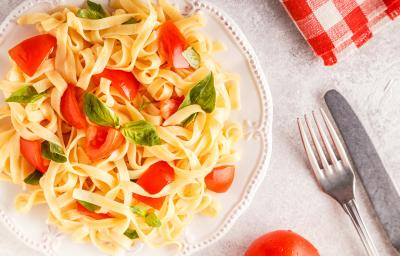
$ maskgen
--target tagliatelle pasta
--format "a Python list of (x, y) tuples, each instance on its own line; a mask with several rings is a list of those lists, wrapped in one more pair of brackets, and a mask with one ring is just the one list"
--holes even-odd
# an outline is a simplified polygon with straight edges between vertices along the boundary
[[(205, 177), (216, 169), (234, 165), (240, 158), (235, 146), (241, 137), (241, 126), (229, 120), (231, 111), (240, 108), (238, 75), (224, 72), (212, 57), (213, 53), (223, 48), (220, 43), (213, 42), (196, 30), (205, 24), (201, 15), (186, 17), (166, 1), (112, 0), (109, 14), (100, 10), (93, 14), (91, 7), (61, 7), (48, 13), (29, 14), (18, 19), (19, 25), (35, 25), (40, 35), (48, 34), (56, 39), (56, 46), (30, 77), (19, 62), (12, 58), (12, 68), (0, 83), (0, 88), (8, 102), (0, 111), (0, 179), (22, 185), (24, 192), (16, 196), (15, 207), (24, 214), (37, 204), (46, 204), (49, 208), (49, 220), (77, 241), (90, 241), (106, 253), (115, 254), (121, 247), (128, 248), (141, 241), (151, 246), (179, 245), (182, 232), (194, 214), (217, 215), (219, 206), (205, 182)], [(195, 59), (174, 53), (170, 60), (162, 54), (168, 47), (160, 49), (160, 26), (171, 21), (182, 34), (186, 41), (185, 49), (192, 50)], [(146, 188), (141, 180), (150, 169), (165, 175), (163, 169), (155, 170), (156, 163), (166, 163), (173, 171), (172, 178), (168, 176), (163, 187), (156, 192)], [(78, 120), (79, 111), (69, 117), (65, 114), (72, 105), (65, 106), (67, 94), (74, 95), (86, 115), (85, 120)], [(43, 157), (39, 159), (24, 155), (25, 145), (40, 146)], [(164, 198), (159, 208), (146, 200)], [(39, 183), (33, 184), (34, 176), (26, 177), (34, 172), (40, 176)], [(101, 152), (101, 148), (108, 143), (111, 152)], [(105, 133), (100, 142), (91, 140)], [(131, 78), (132, 87), (123, 84)], [(89, 15), (105, 15), (95, 19)], [(174, 110), (170, 109), (172, 103), (176, 105)], [(34, 169), (44, 169), (42, 174)], [(128, 80), (120, 81), (125, 75)], [(121, 87), (114, 86), (119, 81)]]

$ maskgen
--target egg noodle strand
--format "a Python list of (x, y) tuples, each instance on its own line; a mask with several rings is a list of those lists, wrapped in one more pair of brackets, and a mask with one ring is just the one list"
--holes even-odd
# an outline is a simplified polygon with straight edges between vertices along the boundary
[[(223, 73), (211, 54), (222, 49), (221, 44), (212, 42), (196, 30), (205, 25), (201, 15), (185, 17), (174, 7), (164, 0), (155, 3), (135, 0), (112, 0), (110, 4), (114, 10), (111, 15), (102, 19), (85, 19), (77, 17), (78, 7), (63, 7), (48, 13), (37, 13), (24, 16), (17, 21), (21, 25), (35, 25), (39, 33), (49, 33), (58, 39), (55, 53), (44, 62), (33, 76), (26, 76), (14, 62), (4, 81), (0, 81), (0, 89), (6, 97), (23, 86), (29, 85), (34, 87), (38, 93), (47, 91), (46, 96), (31, 104), (9, 103), (0, 109), (0, 179), (22, 185), (24, 192), (17, 196), (15, 204), (18, 211), (27, 212), (34, 206), (40, 204), (48, 204), (50, 221), (79, 241), (90, 241), (106, 253), (115, 254), (120, 247), (129, 248), (139, 240), (151, 246), (179, 245), (182, 231), (194, 214), (200, 213), (214, 217), (218, 212), (218, 204), (211, 193), (206, 190), (204, 178), (213, 168), (236, 163), (240, 157), (234, 146), (241, 137), (241, 126), (229, 121), (231, 111), (240, 108), (237, 74)], [(127, 141), (107, 158), (94, 162), (90, 161), (82, 145), (86, 138), (86, 132), (69, 126), (63, 121), (60, 108), (61, 97), (70, 82), (93, 93), (119, 116), (121, 124), (137, 120), (145, 120), (155, 125), (163, 144), (151, 147), (132, 144)], [(158, 54), (158, 26), (168, 19), (172, 20), (188, 41), (200, 55), (202, 60), (200, 68), (190, 71), (175, 71), (162, 67), (165, 62)], [(37, 186), (24, 184), (24, 178), (35, 170), (20, 153), (19, 137), (29, 140), (46, 140), (62, 147), (68, 160), (64, 163), (52, 162)], [(187, 95), (192, 87), (210, 73), (214, 74), (214, 83), (217, 95), (215, 111), (206, 114), (197, 104), (179, 110), (166, 120), (161, 119), (159, 105), (155, 102), (170, 99), (174, 93), (179, 96)], [(112, 87), (107, 79), (102, 79), (99, 87), (90, 86), (92, 76), (101, 72), (106, 68), (132, 72), (146, 90), (132, 101), (125, 99)], [(151, 165), (161, 160), (166, 161), (175, 170), (175, 180), (156, 194), (150, 194), (132, 180), (139, 178)], [(149, 227), (142, 217), (135, 215), (129, 207), (139, 203), (132, 197), (133, 193), (154, 198), (166, 196), (163, 206), (157, 213), (162, 225), (158, 228)], [(75, 207), (76, 200), (82, 200), (100, 206), (96, 213), (112, 212), (113, 218), (98, 220), (80, 214)], [(180, 124), (194, 113), (198, 113), (192, 125), (185, 128)], [(136, 231), (140, 239), (132, 240), (123, 234), (129, 228)], [(140, 22), (133, 24), (123, 24), (133, 18)], [(145, 101), (150, 103), (141, 111), (139, 105)]]

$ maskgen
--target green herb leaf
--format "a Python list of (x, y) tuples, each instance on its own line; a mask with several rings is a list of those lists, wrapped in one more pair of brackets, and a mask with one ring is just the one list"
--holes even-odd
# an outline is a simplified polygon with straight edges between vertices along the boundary
[(124, 235), (131, 239), (135, 239), (139, 238), (139, 237), (136, 230), (133, 230), (128, 228), (124, 233)]
[(77, 13), (77, 17), (81, 18), (90, 19), (100, 19), (104, 18), (104, 16), (97, 12), (89, 9), (80, 9)]
[(92, 122), (99, 125), (117, 128), (119, 125), (119, 119), (117, 115), (98, 99), (94, 94), (90, 93), (85, 93), (84, 98), (84, 111), (86, 115), (89, 119)]
[(191, 102), (190, 95), (190, 91), (189, 94), (187, 94), (180, 106), (179, 109), (182, 109), (192, 104)]
[(136, 24), (140, 22), (140, 20), (136, 20), (135, 18), (130, 18), (129, 20), (123, 23), (124, 25), (131, 24)]
[(120, 131), (127, 140), (132, 143), (140, 145), (149, 146), (161, 145), (161, 139), (160, 139), (154, 126), (148, 122), (143, 120), (138, 120), (140, 121), (134, 121), (127, 123), (122, 126)]
[(102, 5), (96, 3), (89, 0), (87, 2), (87, 8), (85, 9), (80, 9), (77, 14), (77, 17), (89, 19), (101, 19), (107, 17), (107, 14), (103, 8)]
[(139, 216), (144, 217), (146, 216), (146, 212), (147, 212), (146, 208), (142, 206), (131, 206), (131, 209), (133, 213)]
[(197, 113), (195, 113), (189, 116), (189, 117), (182, 121), (182, 125), (186, 127), (187, 126), (194, 121), (197, 116)]
[(24, 179), (24, 182), (27, 184), (34, 185), (38, 185), (39, 183), (39, 181), (44, 174), (37, 170), (36, 170), (33, 172)]
[[(214, 82), (213, 73), (211, 73), (202, 80), (196, 84), (186, 96), (179, 109), (182, 109), (190, 105), (197, 104), (207, 113), (210, 113), (214, 111), (216, 103), (216, 91), (214, 86)], [(183, 125), (186, 126), (192, 122), (196, 117), (198, 113), (194, 113), (182, 122)]]
[(32, 86), (24, 86), (19, 89), (11, 94), (5, 101), (8, 102), (27, 103), (33, 103), (40, 99), (41, 98), (46, 95), (46, 92), (38, 93), (34, 87)]
[(83, 207), (92, 212), (96, 211), (96, 210), (100, 209), (100, 207), (96, 205), (82, 200), (78, 200), (78, 201)]
[[(182, 109), (190, 105), (191, 105), (190, 94), (190, 92), (185, 98), (181, 105), (180, 105), (179, 109)], [(195, 113), (193, 114), (184, 120), (182, 123), (183, 126), (187, 126), (197, 117), (197, 113)]]
[(96, 3), (92, 1), (88, 0), (87, 3), (87, 5), (89, 9), (97, 12), (103, 15), (103, 16), (107, 16), (107, 15), (101, 4)]
[(214, 111), (216, 102), (216, 91), (214, 85), (214, 78), (212, 73), (210, 73), (207, 77), (202, 80), (195, 86), (191, 89), (190, 94), (190, 102), (193, 104), (198, 104), (206, 113), (210, 113)]
[(201, 59), (199, 54), (193, 47), (189, 47), (183, 52), (182, 53), (183, 57), (187, 60), (190, 66), (196, 69), (197, 69), (200, 67)]
[(46, 141), (42, 143), (41, 148), (42, 156), (47, 159), (59, 163), (63, 163), (67, 161), (67, 159), (63, 150), (60, 146), (51, 142)]
[(152, 227), (159, 227), (161, 226), (161, 222), (157, 216), (152, 210), (151, 212), (150, 212), (146, 215), (145, 220), (146, 224)]

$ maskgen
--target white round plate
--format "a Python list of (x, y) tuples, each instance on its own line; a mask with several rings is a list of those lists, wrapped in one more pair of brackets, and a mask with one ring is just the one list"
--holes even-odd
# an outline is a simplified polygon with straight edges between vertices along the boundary
[[(211, 4), (203, 1), (195, 1), (175, 0), (174, 3), (186, 14), (200, 12), (205, 17), (207, 24), (203, 32), (211, 38), (222, 42), (226, 45), (228, 50), (217, 54), (216, 58), (226, 70), (240, 74), (241, 80), (241, 91), (242, 109), (233, 114), (232, 119), (244, 124), (245, 137), (240, 146), (242, 158), (238, 164), (237, 173), (233, 186), (227, 193), (215, 195), (221, 202), (221, 214), (216, 218), (209, 218), (198, 216), (194, 218), (183, 236), (183, 247), (178, 254), (187, 256), (198, 250), (207, 246), (216, 241), (225, 234), (250, 203), (259, 185), (265, 176), (271, 155), (272, 123), (272, 99), (265, 77), (252, 48), (236, 24), (223, 12)], [(19, 239), (29, 246), (48, 256), (67, 256), (76, 255), (97, 256), (104, 255), (92, 245), (77, 243), (71, 240), (69, 236), (61, 233), (54, 226), (47, 224), (46, 219), (48, 210), (46, 206), (38, 206), (29, 213), (24, 215), (16, 212), (14, 208), (14, 198), (22, 189), (18, 186), (0, 181), (0, 221)], [(59, 5), (71, 4), (81, 6), (84, 0), (26, 0), (13, 11), (0, 26), (0, 74), (2, 78), (10, 67), (7, 54), (8, 50), (20, 41), (36, 33), (33, 27), (20, 27), (16, 25), (16, 19), (24, 13), (50, 10)], [(169, 248), (155, 249), (140, 244), (128, 251), (121, 251), (120, 255), (155, 255), (164, 256), (176, 254), (176, 249)], [(106, 4), (106, 0), (96, 1)], [(0, 95), (0, 103), (5, 102)]]

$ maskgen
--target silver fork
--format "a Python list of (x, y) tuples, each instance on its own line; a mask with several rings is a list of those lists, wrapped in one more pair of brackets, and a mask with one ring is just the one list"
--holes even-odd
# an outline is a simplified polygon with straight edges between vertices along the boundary
[[(329, 139), (320, 121), (314, 111), (312, 116), (317, 127), (320, 139), (319, 140), (309, 118), (305, 114), (305, 121), (316, 152), (316, 154), (307, 136), (303, 123), (300, 119), (297, 120), (302, 141), (308, 158), (317, 180), (324, 192), (334, 198), (343, 208), (350, 217), (361, 239), (366, 250), (370, 256), (378, 256), (377, 251), (371, 239), (367, 229), (359, 213), (354, 195), (355, 185), (355, 176), (345, 150), (332, 124), (329, 120), (323, 109), (320, 109), (323, 121), (331, 139)], [(322, 145), (318, 142), (322, 139)]]

